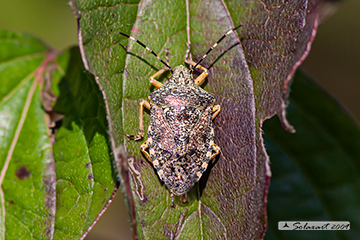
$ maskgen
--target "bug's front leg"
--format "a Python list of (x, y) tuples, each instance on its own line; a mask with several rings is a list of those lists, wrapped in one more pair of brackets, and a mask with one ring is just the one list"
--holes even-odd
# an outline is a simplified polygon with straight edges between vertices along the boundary
[[(195, 67), (204, 71), (194, 80), (194, 82), (196, 85), (200, 85), (208, 75), (208, 69), (205, 68), (200, 65), (198, 65)], [(195, 66), (196, 64), (195, 62), (189, 59), (185, 58), (184, 61), (186, 63), (190, 64), (191, 66)]]
[(144, 135), (143, 115), (144, 106), (145, 107), (150, 110), (150, 103), (145, 100), (142, 100), (144, 101), (140, 102), (139, 113), (139, 128), (138, 135), (126, 135), (128, 138), (137, 141), (135, 140), (140, 140)]
[(159, 88), (163, 86), (163, 83), (160, 82), (155, 79), (158, 76), (162, 74), (166, 71), (171, 70), (168, 68), (164, 68), (160, 70), (154, 74), (155, 75), (150, 76), (150, 83), (156, 87), (157, 88)]

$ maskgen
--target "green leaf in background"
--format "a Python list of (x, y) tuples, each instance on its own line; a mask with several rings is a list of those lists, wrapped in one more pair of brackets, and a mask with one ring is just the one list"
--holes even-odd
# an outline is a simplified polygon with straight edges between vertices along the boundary
[[(265, 122), (264, 127), (266, 148), (270, 156), (273, 175), (270, 186), (268, 207), (269, 227), (265, 239), (307, 239), (311, 240), (324, 239), (357, 239), (360, 235), (360, 129), (339, 104), (326, 93), (302, 72), (298, 71), (295, 75), (290, 96), (290, 104), (288, 108), (288, 118), (297, 130), (296, 134), (290, 134), (283, 131), (278, 120), (274, 118)], [(288, 221), (350, 221), (351, 230), (347, 231), (278, 231), (278, 221)]]
[[(85, 72), (78, 48), (74, 48), (58, 56), (39, 40), (28, 35), (1, 30), (0, 35), (0, 111), (0, 164), (1, 168), (0, 181), (0, 239), (78, 239), (85, 236), (91, 227), (109, 204), (117, 189), (117, 181), (109, 144), (104, 102), (92, 75)], [(66, 115), (54, 130), (55, 138), (49, 129), (53, 117), (59, 113)], [(55, 95), (59, 96), (54, 106), (52, 102), (56, 99)], [(42, 108), (48, 109), (48, 115)]]
[(28, 35), (9, 31), (1, 30), (0, 35), (0, 130), (0, 165), (1, 169), (0, 180), (0, 239), (50, 239), (53, 233), (55, 210), (55, 172), (48, 129), (48, 122), (45, 113), (42, 108), (40, 93), (41, 76), (44, 64), (52, 56), (47, 54), (48, 50), (46, 45), (39, 40)]
[(56, 168), (57, 185), (56, 189), (57, 195), (54, 239), (78, 239), (86, 235), (88, 229), (103, 211), (116, 191), (116, 174), (112, 166), (112, 159), (108, 136), (104, 105), (101, 94), (91, 74), (85, 73), (78, 48), (73, 48), (57, 57), (58, 68), (54, 75), (54, 82), (58, 83), (59, 96), (54, 109), (58, 112), (65, 114), (61, 127), (56, 132), (54, 148), (54, 156)]
[[(123, 116), (122, 110), (123, 78), (126, 54), (125, 45), (126, 40), (122, 40), (123, 44), (119, 44), (121, 37), (118, 31), (130, 32), (136, 18), (139, 1), (81, 1), (76, 0), (68, 2), (78, 20), (78, 24), (82, 26), (79, 32), (79, 39), (83, 39), (79, 45), (82, 54), (87, 53), (87, 56), (82, 56), (86, 70), (93, 73), (105, 100), (109, 130), (109, 134), (116, 161), (122, 164), (118, 159), (126, 159), (125, 155), (115, 151), (124, 143)], [(129, 180), (129, 173), (126, 165), (118, 171), (124, 175), (120, 178), (122, 190), (127, 192), (125, 199), (126, 204), (129, 208), (130, 220), (134, 234), (136, 234), (136, 223), (135, 214)]]

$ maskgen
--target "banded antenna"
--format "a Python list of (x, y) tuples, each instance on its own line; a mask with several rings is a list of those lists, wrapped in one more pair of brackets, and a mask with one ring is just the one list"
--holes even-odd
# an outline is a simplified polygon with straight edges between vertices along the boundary
[(118, 33), (136, 42), (144, 48), (151, 53), (167, 67), (168, 67), (171, 72), (173, 72), (173, 70), (170, 66), (170, 65), (165, 62), (152, 50), (140, 41), (133, 37), (121, 32)]
[(224, 38), (242, 26), (243, 25), (238, 25), (238, 26), (232, 29), (231, 29), (222, 36), (215, 44), (211, 47), (210, 48), (200, 60), (192, 67), (190, 71), (193, 71), (207, 56)]

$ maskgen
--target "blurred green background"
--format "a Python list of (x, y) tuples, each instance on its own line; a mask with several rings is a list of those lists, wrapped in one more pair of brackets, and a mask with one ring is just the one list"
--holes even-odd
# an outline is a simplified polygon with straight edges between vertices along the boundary
[[(311, 76), (344, 106), (357, 122), (360, 123), (360, 13), (360, 0), (348, 0), (335, 4), (337, 12), (321, 24), (309, 55), (303, 64), (302, 69)], [(50, 45), (60, 50), (77, 44), (77, 24), (70, 9), (67, 4), (67, 0), (14, 0), (10, 1), (0, 0), (0, 28), (4, 28), (19, 31), (25, 31), (44, 40)], [(86, 239), (101, 239), (105, 240), (120, 239), (131, 239), (130, 227), (126, 209), (121, 194), (117, 195), (109, 209), (95, 226)], [(334, 10), (334, 6), (327, 8), (330, 12)]]

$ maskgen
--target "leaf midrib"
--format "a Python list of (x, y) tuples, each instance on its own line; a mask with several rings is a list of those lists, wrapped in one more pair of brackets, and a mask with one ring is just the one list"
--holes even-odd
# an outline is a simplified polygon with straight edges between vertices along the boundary
[[(1, 213), (1, 224), (0, 229), (1, 239), (5, 239), (5, 202), (4, 195), (2, 187), (2, 184), (6, 173), (11, 159), (17, 142), (28, 112), (30, 107), (30, 104), (34, 95), (36, 88), (38, 82), (34, 79), (27, 96), (25, 102), (24, 108), (22, 112), (17, 126), (15, 132), (14, 136), (9, 149), (8, 152), (7, 156), (0, 174), (0, 191)], [(35, 76), (34, 72), (32, 73), (33, 77)]]

